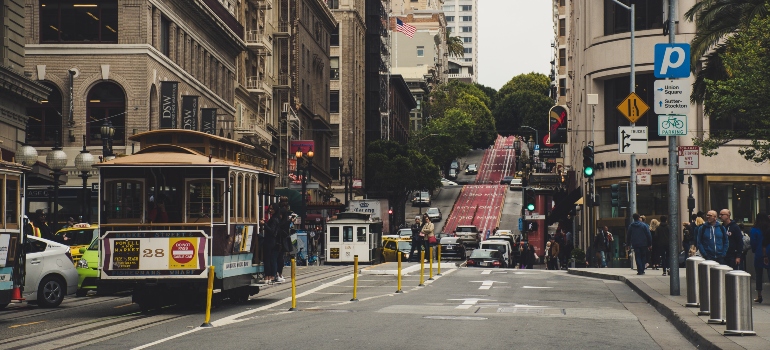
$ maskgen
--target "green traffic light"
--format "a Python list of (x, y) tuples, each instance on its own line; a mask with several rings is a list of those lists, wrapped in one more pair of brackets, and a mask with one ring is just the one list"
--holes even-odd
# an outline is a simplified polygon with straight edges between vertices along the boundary
[(594, 172), (594, 169), (591, 167), (586, 167), (584, 170), (584, 174), (586, 177), (590, 177), (593, 176)]
[(527, 210), (532, 211), (535, 209), (535, 205), (533, 203), (529, 203), (527, 206)]

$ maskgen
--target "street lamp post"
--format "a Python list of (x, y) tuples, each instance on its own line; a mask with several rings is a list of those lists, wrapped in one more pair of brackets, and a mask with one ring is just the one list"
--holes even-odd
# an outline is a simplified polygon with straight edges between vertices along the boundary
[[(301, 181), (301, 193), (304, 207), (301, 226), (303, 228), (307, 227), (306, 221), (307, 219), (307, 202), (306, 197), (307, 193), (307, 183), (312, 173), (312, 165), (314, 153), (311, 147), (308, 152), (304, 153), (301, 149), (298, 149), (295, 154), (297, 161), (297, 174)], [(300, 160), (303, 160), (302, 164), (300, 164)]]
[[(347, 171), (343, 171), (341, 174), (344, 180), (344, 187), (345, 203), (346, 209), (349, 205), (349, 201), (353, 199), (353, 186), (352, 182), (353, 172), (353, 161), (351, 156), (348, 161)], [(350, 192), (350, 200), (348, 195)]]
[(104, 125), (100, 128), (103, 145), (103, 161), (109, 160), (113, 158), (112, 147), (113, 138), (115, 130), (111, 123), (109, 119), (106, 119)]
[(59, 137), (57, 132), (55, 139), (55, 144), (51, 152), (48, 153), (46, 157), (46, 164), (53, 170), (54, 184), (54, 199), (53, 204), (54, 208), (52, 221), (51, 223), (55, 230), (58, 223), (58, 199), (59, 177), (65, 173), (61, 170), (66, 166), (67, 160), (67, 155), (62, 149), (59, 144)]
[(86, 223), (91, 223), (90, 196), (87, 184), (87, 180), (90, 175), (89, 173), (95, 161), (93, 156), (86, 148), (86, 136), (83, 134), (83, 150), (75, 157), (75, 167), (82, 173), (79, 175), (83, 180), (83, 198), (81, 210), (81, 214), (84, 215), (84, 219)]

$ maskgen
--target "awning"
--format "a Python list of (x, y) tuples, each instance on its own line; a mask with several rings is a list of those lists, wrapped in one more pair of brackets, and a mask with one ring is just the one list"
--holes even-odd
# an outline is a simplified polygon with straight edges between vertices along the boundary
[(575, 206), (575, 202), (582, 198), (582, 190), (580, 186), (572, 191), (556, 203), (552, 210), (546, 219), (546, 226), (549, 226), (554, 223), (566, 218), (569, 212), (573, 210)]

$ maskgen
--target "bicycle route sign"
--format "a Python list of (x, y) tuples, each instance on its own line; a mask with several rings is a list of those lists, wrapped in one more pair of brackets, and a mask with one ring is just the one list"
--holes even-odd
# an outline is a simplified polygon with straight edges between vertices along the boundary
[(654, 81), (654, 113), (661, 115), (670, 114), (681, 115), (685, 115), (689, 112), (690, 106), (690, 97), (692, 90), (691, 86), (687, 80), (681, 80), (663, 79)]
[(658, 136), (676, 136), (687, 135), (687, 117), (684, 115), (658, 115)]

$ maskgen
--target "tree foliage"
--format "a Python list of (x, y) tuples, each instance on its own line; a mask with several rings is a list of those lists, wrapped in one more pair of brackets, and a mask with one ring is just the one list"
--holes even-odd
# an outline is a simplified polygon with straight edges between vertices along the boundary
[(704, 156), (716, 155), (719, 147), (735, 139), (751, 139), (751, 146), (739, 148), (739, 152), (745, 159), (760, 163), (770, 160), (770, 112), (766, 107), (770, 101), (770, 17), (754, 17), (747, 26), (729, 38), (721, 48), (719, 56), (726, 78), (719, 80), (704, 78), (704, 103), (705, 111), (716, 125), (723, 121), (736, 126), (728, 130), (716, 128), (713, 124), (705, 140), (694, 139), (696, 145), (702, 146)]
[(450, 31), (446, 31), (445, 38), (447, 49), (449, 55), (455, 57), (464, 57), (464, 45), (461, 36), (451, 36)]
[(504, 136), (519, 134), (522, 124), (539, 130), (548, 129), (548, 113), (554, 102), (549, 96), (550, 80), (545, 74), (531, 72), (533, 73), (523, 74), (514, 77), (499, 90), (496, 96), (495, 106), (493, 114), (496, 124), (497, 131)]
[[(432, 134), (448, 135), (462, 132), (464, 137), (449, 140), (447, 141), (465, 148), (464, 153), (471, 147), (484, 148), (493, 142), (497, 134), (493, 117), (489, 107), (492, 103), (491, 98), (476, 85), (468, 84), (458, 81), (451, 81), (433, 89), (429, 96), (430, 119), (417, 138)], [(457, 115), (453, 115), (451, 120), (443, 121), (449, 110), (457, 110), (469, 119), (470, 123), (456, 123)], [(449, 165), (440, 161), (436, 158), (431, 158), (442, 166)]]

